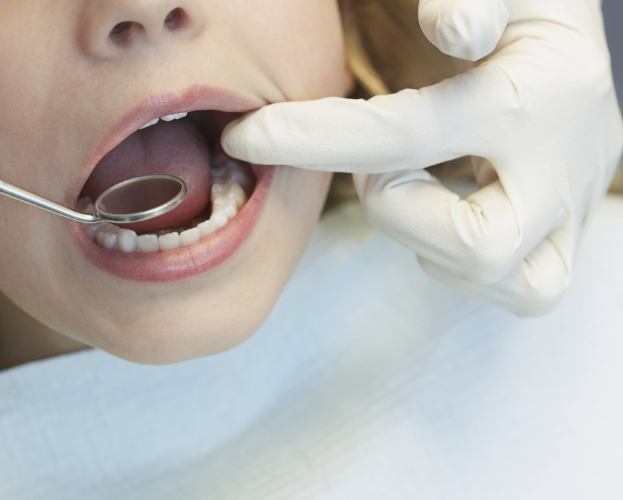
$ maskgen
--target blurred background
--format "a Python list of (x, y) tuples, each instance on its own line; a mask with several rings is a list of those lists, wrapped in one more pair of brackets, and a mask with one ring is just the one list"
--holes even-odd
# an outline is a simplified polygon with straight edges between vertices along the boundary
[[(614, 75), (617, 87), (620, 102), (623, 104), (623, 31), (620, 30), (621, 21), (623, 20), (623, 0), (603, 0), (604, 15), (613, 62)], [(623, 163), (619, 168), (617, 176), (614, 181), (613, 185), (613, 189), (619, 193), (623, 193)]]
[(619, 94), (619, 99), (623, 101), (623, 32), (620, 28), (623, 17), (623, 0), (603, 0), (605, 19), (610, 46), (613, 56), (614, 73), (617, 83), (617, 87)]

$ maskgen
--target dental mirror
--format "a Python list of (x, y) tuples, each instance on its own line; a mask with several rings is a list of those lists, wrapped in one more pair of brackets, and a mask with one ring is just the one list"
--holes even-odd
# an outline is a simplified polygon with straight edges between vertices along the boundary
[(116, 224), (129, 224), (153, 219), (169, 212), (181, 204), (187, 193), (186, 183), (179, 177), (167, 175), (150, 175), (129, 179), (113, 186), (100, 195), (95, 202), (95, 215), (80, 212), (63, 206), (0, 180), (0, 194), (42, 209), (65, 218), (84, 224), (93, 224), (107, 221)]

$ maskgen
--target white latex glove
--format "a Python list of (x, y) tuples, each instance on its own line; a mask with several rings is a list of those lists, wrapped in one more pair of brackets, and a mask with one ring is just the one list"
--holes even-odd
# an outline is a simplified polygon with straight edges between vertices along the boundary
[[(604, 194), (621, 155), (623, 133), (598, 0), (423, 0), (420, 6), (422, 30), (443, 51), (465, 57), (484, 55), (503, 30), (503, 36), (491, 56), (466, 73), (431, 86), (365, 100), (330, 98), (316, 101), (270, 105), (228, 126), (223, 136), (223, 147), (228, 154), (255, 163), (354, 173), (357, 190), (371, 222), (410, 248), (428, 273), (465, 289), (476, 296), (522, 315), (539, 315), (553, 309), (568, 285), (581, 228), (589, 210)], [(439, 163), (469, 155), (482, 159), (476, 176), (482, 189), (462, 200), (422, 169)]]

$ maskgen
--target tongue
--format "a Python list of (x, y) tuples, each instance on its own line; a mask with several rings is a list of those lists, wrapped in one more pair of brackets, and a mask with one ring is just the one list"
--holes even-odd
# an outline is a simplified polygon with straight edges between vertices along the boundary
[(120, 182), (135, 177), (156, 174), (176, 175), (187, 183), (188, 193), (184, 201), (174, 210), (158, 218), (137, 224), (123, 226), (142, 233), (183, 226), (206, 210), (210, 201), (210, 152), (201, 133), (189, 121), (161, 122), (157, 125), (138, 131), (129, 137), (101, 160), (86, 183), (82, 195), (87, 196), (94, 200), (107, 189)]

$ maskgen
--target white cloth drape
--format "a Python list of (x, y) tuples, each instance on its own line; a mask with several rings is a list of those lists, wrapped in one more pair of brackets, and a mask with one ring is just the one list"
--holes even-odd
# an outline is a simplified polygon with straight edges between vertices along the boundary
[(546, 318), (522, 321), (495, 309), (469, 301), (423, 275), (410, 252), (366, 226), (356, 205), (348, 205), (322, 220), (301, 266), (263, 329), (247, 343), (227, 353), (174, 366), (150, 367), (131, 364), (93, 350), (25, 365), (0, 373), (0, 500), (142, 499), (278, 500), (414, 500), (526, 500), (621, 500), (623, 489), (623, 199), (609, 198), (597, 211), (585, 235), (572, 287), (557, 311)]

